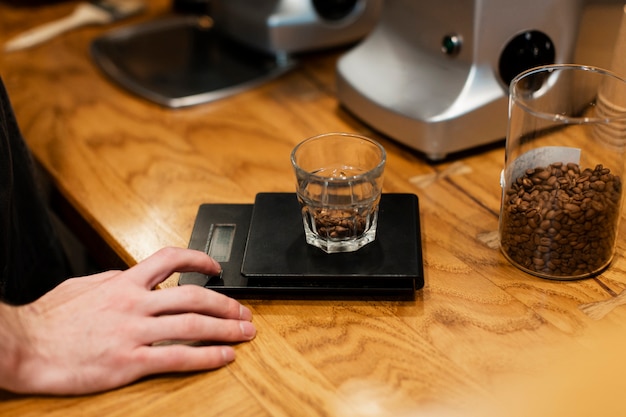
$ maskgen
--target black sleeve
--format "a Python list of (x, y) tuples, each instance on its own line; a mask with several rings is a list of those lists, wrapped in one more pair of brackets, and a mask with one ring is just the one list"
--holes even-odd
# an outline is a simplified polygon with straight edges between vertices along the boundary
[(23, 304), (33, 301), (55, 286), (68, 276), (69, 268), (58, 238), (52, 225), (47, 207), (36, 182), (32, 157), (19, 129), (4, 85), (0, 78), (0, 300), (13, 304)]

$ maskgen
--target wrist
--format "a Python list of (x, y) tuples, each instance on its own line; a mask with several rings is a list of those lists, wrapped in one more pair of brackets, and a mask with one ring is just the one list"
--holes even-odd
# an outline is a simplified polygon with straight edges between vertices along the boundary
[(0, 388), (12, 391), (20, 391), (24, 389), (21, 373), (25, 359), (25, 355), (28, 345), (26, 334), (19, 312), (20, 307), (0, 303), (0, 344)]

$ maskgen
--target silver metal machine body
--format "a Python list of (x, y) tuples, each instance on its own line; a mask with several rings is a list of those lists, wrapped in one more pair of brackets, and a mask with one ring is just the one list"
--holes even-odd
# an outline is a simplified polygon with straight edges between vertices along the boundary
[(570, 62), (573, 56), (582, 8), (582, 0), (446, 0), (442, 2), (407, 0), (386, 0), (380, 22), (367, 38), (339, 59), (337, 66), (337, 91), (339, 102), (352, 113), (378, 131), (424, 154), (431, 160), (441, 160), (450, 154), (501, 140), (506, 136), (508, 84), (516, 73), (539, 64)]
[(212, 12), (217, 28), (223, 33), (246, 44), (267, 52), (280, 55), (298, 53), (356, 42), (368, 34), (379, 21), (383, 0), (263, 0), (213, 0)]

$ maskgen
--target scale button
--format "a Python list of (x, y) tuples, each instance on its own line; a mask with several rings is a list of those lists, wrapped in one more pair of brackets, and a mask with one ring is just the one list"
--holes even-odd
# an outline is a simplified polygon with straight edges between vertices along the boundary
[(207, 286), (215, 286), (224, 285), (223, 276), (222, 278), (223, 271), (224, 270), (221, 270), (219, 275), (208, 276)]

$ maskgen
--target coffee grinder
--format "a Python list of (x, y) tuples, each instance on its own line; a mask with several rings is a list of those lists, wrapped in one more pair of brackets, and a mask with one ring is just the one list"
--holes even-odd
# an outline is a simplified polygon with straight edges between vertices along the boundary
[(365, 40), (340, 58), (337, 67), (337, 97), (344, 107), (373, 128), (424, 154), (430, 160), (440, 160), (453, 153), (504, 139), (506, 133), (508, 85), (514, 76), (523, 70), (539, 65), (571, 62), (576, 41), (583, 0), (446, 0), (442, 2), (407, 0), (386, 0), (380, 22)]

